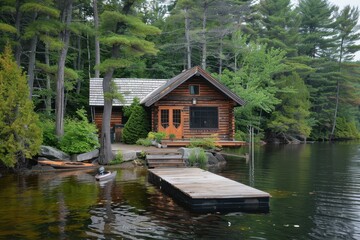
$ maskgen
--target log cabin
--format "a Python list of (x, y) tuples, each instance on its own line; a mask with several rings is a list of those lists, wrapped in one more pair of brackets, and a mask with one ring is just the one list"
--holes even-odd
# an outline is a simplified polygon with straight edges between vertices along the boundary
[[(196, 66), (183, 72), (169, 80), (163, 79), (114, 79), (115, 83), (125, 98), (123, 104), (114, 99), (111, 123), (112, 127), (118, 125), (122, 127), (126, 120), (123, 115), (122, 108), (130, 105), (135, 97), (139, 98), (141, 103), (147, 110), (150, 116), (151, 122), (151, 129), (155, 132), (165, 132), (167, 137), (171, 136), (175, 137), (175, 141), (169, 141), (168, 144), (179, 145), (185, 145), (190, 139), (216, 136), (221, 145), (234, 145), (235, 123), (234, 108), (240, 106), (244, 105), (244, 101), (216, 79), (200, 67)], [(102, 112), (103, 104), (102, 79), (95, 78), (90, 80), (90, 94), (89, 101), (93, 120), (99, 129), (101, 129)]]

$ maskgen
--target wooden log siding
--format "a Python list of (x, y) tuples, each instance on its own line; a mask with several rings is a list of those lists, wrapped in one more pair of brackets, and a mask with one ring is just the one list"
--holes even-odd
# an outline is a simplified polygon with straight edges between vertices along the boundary
[[(196, 77), (190, 79), (175, 89), (166, 96), (154, 104), (156, 106), (152, 108), (153, 124), (153, 131), (157, 131), (158, 115), (158, 106), (176, 106), (183, 107), (182, 111), (184, 123), (183, 139), (187, 139), (203, 137), (209, 137), (212, 135), (217, 134), (218, 140), (233, 140), (235, 131), (234, 110), (233, 111), (234, 102), (217, 89), (207, 81), (202, 78)], [(190, 129), (190, 106), (199, 107), (218, 107), (218, 129)], [(190, 95), (189, 90), (190, 85), (199, 85), (199, 95)], [(193, 106), (192, 102), (192, 98), (196, 98), (197, 103)]]
[[(113, 107), (112, 112), (110, 125), (112, 129), (113, 125), (114, 127), (114, 124), (122, 124), (122, 109), (117, 107)], [(97, 127), (99, 131), (100, 132), (102, 128), (102, 121), (103, 111), (103, 107), (95, 107), (94, 110), (94, 120)]]

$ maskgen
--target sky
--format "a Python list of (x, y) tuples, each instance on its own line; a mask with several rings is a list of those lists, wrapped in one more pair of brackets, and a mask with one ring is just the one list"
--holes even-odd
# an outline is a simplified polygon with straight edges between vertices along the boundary
[[(341, 11), (345, 6), (350, 5), (352, 7), (358, 7), (358, 8), (360, 12), (360, 0), (327, 0), (332, 4), (338, 6)], [(354, 61), (360, 61), (360, 51), (358, 51), (355, 55)], [(298, 2), (298, 0), (292, 0), (292, 2), (297, 4)], [(358, 25), (360, 25), (360, 17), (358, 20)], [(357, 43), (360, 44), (360, 41)], [(359, 27), (360, 29), (360, 26)]]

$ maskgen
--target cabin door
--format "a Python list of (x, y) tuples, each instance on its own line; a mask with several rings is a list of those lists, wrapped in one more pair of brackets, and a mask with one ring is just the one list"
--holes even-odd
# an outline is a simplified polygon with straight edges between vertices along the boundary
[(183, 134), (183, 123), (182, 108), (178, 107), (167, 107), (163, 106), (165, 107), (159, 107), (159, 113), (158, 120), (159, 118), (158, 127), (159, 132), (165, 132), (166, 134), (166, 138), (168, 139), (170, 134), (174, 134), (175, 135), (175, 139), (181, 139)]

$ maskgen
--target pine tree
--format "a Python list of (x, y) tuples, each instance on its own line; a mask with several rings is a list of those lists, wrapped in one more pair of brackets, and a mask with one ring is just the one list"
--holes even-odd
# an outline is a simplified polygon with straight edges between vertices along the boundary
[(147, 135), (149, 130), (149, 124), (148, 120), (147, 115), (143, 107), (139, 105), (134, 105), (136, 106), (132, 106), (130, 118), (128, 120), (123, 130), (123, 139), (124, 143), (131, 144), (135, 144), (138, 139), (142, 138), (146, 138)]
[(115, 70), (124, 68), (132, 65), (133, 62), (139, 57), (145, 54), (156, 54), (157, 52), (155, 44), (145, 39), (149, 35), (155, 35), (161, 33), (158, 28), (145, 24), (137, 17), (130, 14), (136, 2), (137, 1), (129, 0), (123, 2), (122, 8), (121, 12), (117, 11), (105, 11), (101, 14), (100, 29), (100, 42), (110, 50), (111, 56), (104, 60), (99, 67), (100, 71), (104, 72), (103, 84), (104, 100), (104, 107), (102, 123), (101, 140), (100, 157), (99, 162), (106, 165), (113, 157), (111, 149), (110, 128), (110, 123), (112, 108), (112, 104), (113, 98), (111, 94), (111, 81)]
[(9, 46), (7, 46), (4, 53), (0, 57), (0, 159), (7, 167), (13, 167), (17, 164), (19, 166), (24, 163), (26, 158), (30, 158), (39, 151), (41, 142), (42, 142), (41, 131), (37, 124), (38, 118), (33, 109), (33, 102), (28, 98), (29, 92), (26, 77), (13, 59), (11, 50)]

